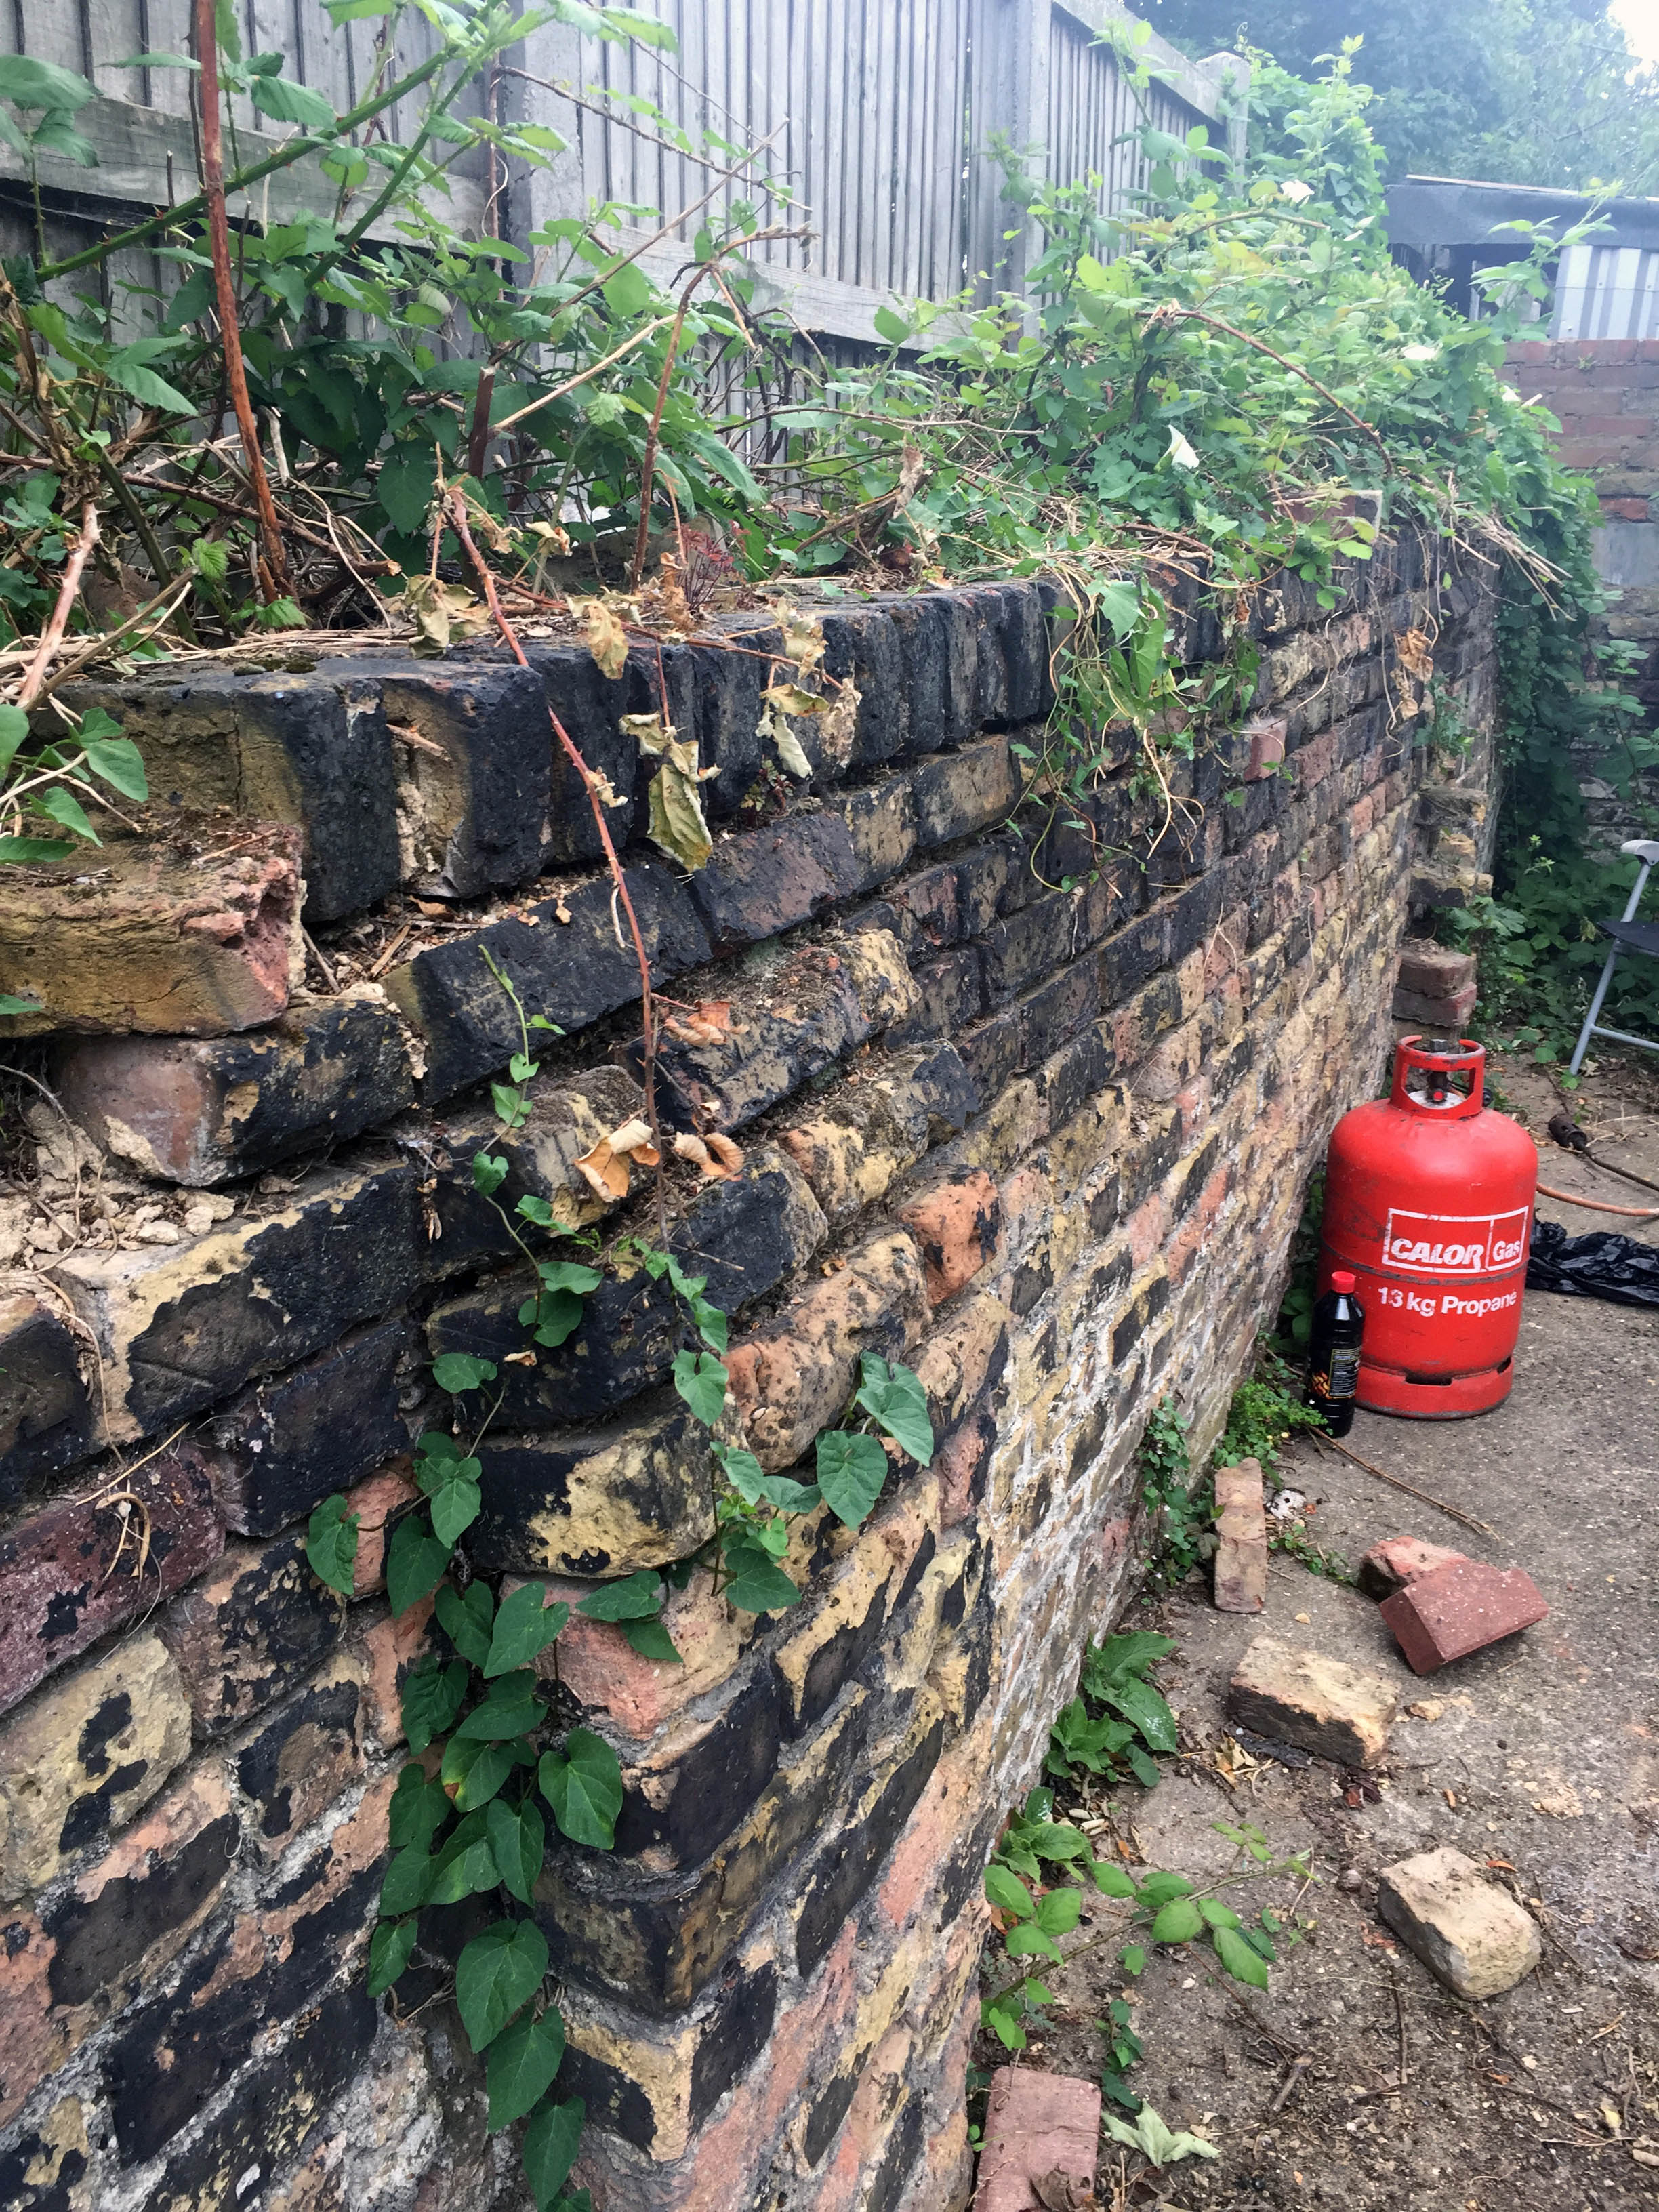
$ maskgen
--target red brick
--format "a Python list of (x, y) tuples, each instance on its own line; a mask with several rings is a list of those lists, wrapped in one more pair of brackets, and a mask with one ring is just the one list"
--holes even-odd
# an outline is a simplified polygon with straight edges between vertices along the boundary
[(1261, 781), (1273, 773), (1285, 756), (1287, 731), (1286, 719), (1283, 715), (1258, 718), (1247, 724), (1243, 733), (1249, 739), (1249, 755), (1243, 776), (1245, 781)]
[[(216, 1516), (207, 1462), (193, 1446), (183, 1443), (136, 1470), (129, 1484), (107, 1480), (91, 1499), (53, 1505), (26, 1520), (0, 1542), (0, 1711), (9, 1708), (58, 1664), (180, 1589), (223, 1552), (226, 1534)], [(130, 1504), (125, 1518), (115, 1501), (124, 1490), (141, 1499), (149, 1534), (149, 1551), (140, 1568), (138, 1509)]]
[(1449, 996), (1474, 981), (1475, 966), (1474, 956), (1429, 943), (1411, 941), (1401, 947), (1398, 981), (1405, 989), (1436, 998)]
[(1215, 1470), (1214, 1481), (1219, 1541), (1214, 1561), (1214, 1601), (1218, 1610), (1243, 1613), (1261, 1612), (1266, 1606), (1267, 1548), (1261, 1468), (1254, 1457)]
[(1388, 1598), (1412, 1581), (1440, 1568), (1465, 1559), (1465, 1554), (1412, 1537), (1402, 1536), (1383, 1540), (1372, 1547), (1361, 1560), (1358, 1571), (1359, 1586), (1366, 1594), (1379, 1600)]
[(1423, 1023), (1435, 1027), (1456, 1028), (1468, 1019), (1477, 1001), (1477, 986), (1472, 981), (1449, 997), (1430, 996), (1403, 988), (1396, 988), (1393, 1002), (1394, 1018), (1399, 1020)]
[(1604, 517), (1638, 521), (1649, 520), (1650, 502), (1646, 496), (1639, 497), (1604, 497), (1601, 503)]
[(1077, 2196), (1093, 2190), (1101, 2118), (1101, 2091), (1093, 2084), (1069, 2075), (1042, 2073), (1030, 2068), (999, 2067), (993, 2074), (973, 2212), (1030, 2212), (1042, 2203), (1034, 2185), (1057, 2172), (1079, 2185)]
[(997, 1187), (983, 1170), (959, 1170), (899, 1209), (901, 1218), (915, 1235), (921, 1253), (929, 1304), (938, 1305), (973, 1279), (994, 1255), (1001, 1215)]
[(401, 1686), (410, 1668), (436, 1646), (429, 1629), (436, 1600), (431, 1595), (416, 1601), (394, 1620), (384, 1610), (363, 1609), (372, 1617), (354, 1616), (349, 1642), (365, 1663), (365, 1717), (369, 1736), (384, 1749), (404, 1741), (400, 1701)]
[(404, 1508), (418, 1501), (421, 1492), (412, 1476), (410, 1458), (406, 1453), (390, 1462), (345, 1493), (348, 1510), (359, 1516), (358, 1545), (354, 1565), (352, 1596), (358, 1599), (384, 1589), (384, 1562), (391, 1527)]
[(1549, 1609), (1530, 1578), (1520, 1569), (1500, 1570), (1484, 1562), (1462, 1558), (1411, 1581), (1381, 1607), (1382, 1616), (1395, 1637), (1409, 1665), (1419, 1674), (1427, 1674), (1543, 1620)]

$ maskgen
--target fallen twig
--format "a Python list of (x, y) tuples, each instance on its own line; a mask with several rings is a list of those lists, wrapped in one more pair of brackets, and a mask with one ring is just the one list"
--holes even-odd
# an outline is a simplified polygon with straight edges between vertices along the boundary
[(1500, 1533), (1488, 1524), (1404, 1480), (1374, 1466), (1334, 1437), (1312, 1431), (1320, 1444), (1337, 1452), (1382, 1481), (1430, 1505), (1455, 1522), (1479, 1534), (1496, 1539)]
[(26, 710), (39, 696), (49, 665), (61, 642), (80, 586), (84, 567), (100, 538), (96, 505), (89, 499), (82, 502), (81, 531), (69, 555), (57, 600), (33, 658), (26, 672), (16, 704)]

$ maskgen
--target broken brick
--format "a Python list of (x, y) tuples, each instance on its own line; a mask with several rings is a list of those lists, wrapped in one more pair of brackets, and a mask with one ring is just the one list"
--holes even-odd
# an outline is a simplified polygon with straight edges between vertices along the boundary
[(1474, 1863), (1452, 1848), (1441, 1848), (1385, 1868), (1378, 1881), (1378, 1913), (1431, 1972), (1458, 1996), (1473, 2002), (1488, 1998), (1515, 1986), (1540, 1964), (1542, 1943), (1536, 1923), (1510, 1894), (1487, 1878)]
[(1408, 1663), (1417, 1674), (1427, 1674), (1541, 1621), (1550, 1610), (1528, 1576), (1518, 1567), (1502, 1571), (1484, 1561), (1459, 1558), (1409, 1581), (1381, 1607), (1382, 1617), (1395, 1637)]
[[(1102, 2094), (1096, 2084), (1067, 2075), (1044, 2073), (1030, 2067), (1003, 2066), (994, 2070), (985, 2119), (974, 2212), (1030, 2212), (1035, 2206), (1066, 2203), (1058, 2187), (1071, 2183), (1073, 2202), (1091, 2203), (1101, 2122)], [(1039, 2196), (1037, 2185), (1052, 2181), (1054, 2190)]]
[(1466, 1557), (1457, 1551), (1411, 1537), (1396, 1537), (1375, 1545), (1362, 1559), (1358, 1572), (1359, 1588), (1367, 1595), (1379, 1601), (1389, 1597), (1411, 1581)]
[(1215, 1469), (1214, 1483), (1219, 1541), (1214, 1561), (1214, 1601), (1218, 1610), (1237, 1613), (1258, 1613), (1265, 1607), (1267, 1590), (1267, 1539), (1261, 1466), (1255, 1458), (1246, 1458), (1235, 1465)]
[(957, 1170), (899, 1208), (900, 1217), (915, 1235), (921, 1249), (930, 1304), (940, 1304), (974, 1278), (994, 1255), (1002, 1215), (996, 1185), (982, 1170)]
[(53, 1504), (17, 1524), (0, 1541), (0, 1711), (9, 1708), (57, 1666), (181, 1589), (219, 1556), (226, 1539), (216, 1511), (210, 1470), (203, 1455), (186, 1441), (151, 1460), (129, 1479), (112, 1477), (87, 1498)]
[(1229, 1685), (1226, 1705), (1231, 1717), (1255, 1734), (1284, 1742), (1346, 1767), (1375, 1768), (1384, 1756), (1397, 1703), (1395, 1689), (1385, 1680), (1306, 1650), (1295, 1650), (1262, 1635), (1249, 1645)]

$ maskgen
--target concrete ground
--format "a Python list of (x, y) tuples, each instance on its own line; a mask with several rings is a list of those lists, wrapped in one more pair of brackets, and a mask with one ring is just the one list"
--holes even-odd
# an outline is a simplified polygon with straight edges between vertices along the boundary
[[(1156, 1792), (1116, 1788), (1107, 1801), (1062, 1786), (1054, 1816), (1090, 1818), (1097, 1856), (1118, 1838), (1148, 1864), (1212, 1879), (1238, 1863), (1213, 1821), (1255, 1825), (1282, 1854), (1307, 1852), (1313, 1878), (1251, 1879), (1224, 1893), (1250, 1918), (1265, 1903), (1309, 1924), (1259, 1994), (1224, 1978), (1197, 1946), (1155, 1953), (1137, 1983), (1116, 1966), (1121, 1908), (1101, 1902), (1066, 1948), (1109, 1938), (1047, 1978), (1058, 2002), (1023, 2063), (1097, 2078), (1104, 2041), (1094, 2023), (1127, 1991), (1146, 2053), (1130, 2081), (1173, 2126), (1200, 2124), (1222, 2153), (1152, 2174), (1136, 2155), (1102, 2162), (1102, 2206), (1409, 2208), (1409, 2212), (1565, 2212), (1659, 2203), (1659, 1311), (1538, 1294), (1526, 1302), (1511, 1398), (1480, 1420), (1432, 1425), (1359, 1414), (1347, 1443), (1364, 1458), (1493, 1528), (1486, 1538), (1306, 1440), (1287, 1448), (1278, 1480), (1307, 1493), (1309, 1536), (1353, 1562), (1378, 1539), (1411, 1534), (1529, 1572), (1552, 1607), (1545, 1624), (1425, 1680), (1410, 1674), (1370, 1600), (1275, 1553), (1266, 1615), (1246, 1619), (1214, 1612), (1205, 1578), (1143, 1603), (1125, 1626), (1162, 1626), (1180, 1642), (1161, 1679), (1181, 1717), (1182, 1752)], [(1239, 1759), (1221, 1701), (1243, 1647), (1261, 1632), (1389, 1676), (1403, 1707), (1375, 1787), (1319, 1762), (1299, 1769)], [(1443, 1844), (1485, 1864), (1530, 1911), (1543, 1933), (1543, 1965), (1515, 1990), (1477, 2006), (1454, 1998), (1375, 1917), (1376, 1874), (1392, 1862)], [(1659, 1182), (1659, 1086), (1645, 1073), (1588, 1084), (1577, 1109), (1611, 1157)], [(1546, 1136), (1545, 1182), (1623, 1203), (1659, 1202), (1553, 1147)], [(1532, 1070), (1500, 1072), (1509, 1103), (1539, 1135), (1557, 1101)], [(1659, 1224), (1626, 1223), (1542, 1200), (1540, 1212), (1577, 1231), (1612, 1225), (1659, 1242)]]

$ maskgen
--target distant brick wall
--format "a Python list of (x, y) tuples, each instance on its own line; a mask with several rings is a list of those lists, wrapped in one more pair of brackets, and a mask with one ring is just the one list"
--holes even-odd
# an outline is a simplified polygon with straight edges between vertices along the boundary
[[(661, 1091), (744, 1147), (736, 1181), (674, 1192), (672, 1236), (733, 1315), (732, 1383), (763, 1463), (787, 1468), (843, 1401), (861, 1347), (910, 1359), (928, 1388), (939, 1450), (857, 1534), (806, 1522), (796, 1546), (805, 1601), (764, 1627), (692, 1579), (668, 1611), (683, 1669), (643, 1661), (614, 1628), (581, 1620), (558, 1647), (564, 1697), (618, 1747), (629, 1791), (612, 1856), (557, 1850), (539, 1898), (571, 2027), (562, 2093), (583, 2095), (594, 2124), (583, 2170), (604, 2212), (957, 2212), (969, 2177), (963, 2078), (982, 1932), (980, 1880), (998, 1821), (1039, 1767), (1047, 1721), (1131, 1586), (1140, 1538), (1133, 1453), (1152, 1407), (1173, 1391), (1206, 1447), (1273, 1301), (1308, 1172), (1336, 1115), (1374, 1086), (1407, 906), (1459, 896), (1479, 865), (1493, 665), (1486, 572), (1427, 576), (1417, 540), (1382, 547), (1332, 616), (1301, 586), (1258, 594), (1259, 716), (1178, 770), (1170, 829), (1122, 732), (1099, 792), (1053, 823), (1021, 796), (1021, 748), (1049, 707), (1043, 591), (1022, 582), (829, 610), (830, 657), (863, 691), (851, 747), (784, 810), (755, 741), (760, 661), (697, 647), (664, 649), (674, 719), (716, 766), (714, 858), (689, 880), (635, 842), (629, 876), (661, 980), (680, 1000), (730, 1000), (732, 1034), (671, 1040)], [(37, 1115), (37, 1202), (0, 1212), (15, 1269), (0, 1291), (0, 2201), (42, 2212), (410, 2212), (521, 2203), (512, 2146), (484, 2140), (482, 2083), (429, 1964), (373, 2004), (362, 1973), (399, 1748), (398, 1672), (441, 1635), (424, 1607), (394, 1624), (380, 1592), (380, 1522), (410, 1494), (408, 1444), (433, 1412), (426, 1363), (444, 1345), (513, 1344), (520, 1285), (466, 1173), (493, 1121), (479, 1090), (518, 1042), (480, 947), (561, 1027), (507, 1187), (559, 1196), (605, 1231), (650, 1222), (603, 1206), (571, 1164), (636, 1107), (632, 972), (585, 814), (547, 735), (549, 696), (640, 827), (641, 765), (617, 714), (644, 704), (655, 653), (608, 685), (583, 650), (544, 645), (527, 679), (489, 653), (420, 664), (362, 653), (255, 673), (187, 665), (134, 681), (114, 698), (162, 793), (204, 791), (304, 829), (310, 925), (337, 988), (296, 994), (282, 1021), (233, 1036), (63, 1036), (49, 1047), (54, 1085), (85, 1133)], [(690, 1553), (711, 1532), (708, 1473), (666, 1377), (678, 1323), (649, 1281), (610, 1273), (572, 1344), (514, 1378), (483, 1451), (485, 1510), (467, 1542), (480, 1572), (550, 1574), (570, 1589)], [(1480, 737), (1459, 784), (1427, 790), (1394, 641), (1418, 629)], [(351, 1602), (309, 1576), (300, 1538), (315, 1502), (349, 1489), (367, 1530)], [(1188, 660), (1214, 650), (1213, 613), (1195, 596), (1178, 621)]]
[[(1563, 426), (1555, 448), (1563, 463), (1595, 477), (1603, 520), (1594, 537), (1598, 572), (1620, 594), (1606, 619), (1605, 635), (1637, 644), (1644, 656), (1634, 687), (1654, 720), (1659, 720), (1659, 340), (1604, 339), (1516, 343), (1509, 349), (1505, 373), (1526, 398), (1540, 397)], [(1637, 833), (1634, 815), (1595, 774), (1595, 762), (1587, 757), (1579, 763), (1580, 783), (1588, 804), (1592, 833), (1604, 845)]]

